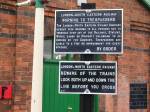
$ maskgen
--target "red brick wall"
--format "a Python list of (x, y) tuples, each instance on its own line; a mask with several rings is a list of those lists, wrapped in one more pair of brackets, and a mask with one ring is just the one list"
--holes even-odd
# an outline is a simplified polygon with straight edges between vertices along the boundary
[[(0, 112), (17, 112), (30, 112), (31, 93), (32, 73), (32, 58), (33, 52), (34, 18), (34, 7), (16, 7), (12, 5), (3, 3), (15, 3), (15, 0), (1, 0), (0, 3), (0, 84), (2, 85), (13, 84), (13, 100), (0, 100)], [(123, 55), (103, 55), (105, 60), (116, 60), (118, 63), (118, 94), (115, 96), (111, 96), (101, 95), (99, 100), (100, 102), (99, 104), (100, 112), (137, 112), (141, 110), (129, 110), (129, 103), (130, 83), (146, 83), (150, 86), (149, 82), (150, 68), (150, 21), (150, 14), (148, 10), (141, 4), (136, 0), (89, 0), (87, 2), (96, 3), (97, 8), (124, 8), (124, 51)], [(73, 9), (80, 8), (76, 6), (75, 0), (52, 0), (49, 4), (45, 9), (45, 15), (48, 23), (45, 22), (46, 28), (51, 30), (45, 30), (45, 36), (53, 36), (54, 14), (55, 9)], [(143, 110), (143, 112), (147, 112), (149, 110)], [(150, 98), (147, 100), (150, 101)], [(23, 1), (19, 0), (17, 1)]]
[(0, 112), (5, 112), (9, 110), (11, 111), (9, 112), (26, 112), (26, 111), (30, 112), (31, 93), (32, 73), (32, 60), (33, 44), (34, 24), (34, 9), (33, 7), (27, 8), (29, 7), (19, 8), (18, 8), (12, 4), (15, 4), (17, 2), (14, 0), (3, 0), (1, 1), (0, 2), (0, 83), (1, 85), (5, 85), (12, 84), (13, 86), (13, 96), (12, 100), (0, 100)]
[[(5, 0), (1, 0), (0, 3), (0, 85), (4, 86), (7, 85), (14, 85), (15, 67), (15, 49), (16, 43), (15, 45), (16, 38), (15, 40), (16, 30), (16, 7), (13, 6), (8, 4), (5, 4), (6, 2)], [(0, 112), (11, 112), (12, 108), (13, 100), (0, 100)], [(8, 0), (8, 2), (6, 3), (15, 3), (15, 1)]]
[(17, 8), (17, 29), (16, 48), (16, 62), (15, 71), (15, 75), (14, 100), (14, 104), (13, 106), (14, 112), (30, 112), (31, 98), (31, 93), (32, 75), (32, 66), (33, 48), (34, 29), (34, 8), (32, 7), (21, 7)]
[[(115, 56), (109, 55), (106, 56), (105, 60), (116, 60), (118, 63), (118, 94), (115, 96), (105, 96), (105, 101), (100, 95), (100, 108), (101, 112), (139, 112), (140, 110), (141, 109), (129, 109), (130, 89), (130, 83), (145, 83), (149, 84), (150, 66), (149, 67), (150, 57), (150, 28), (150, 18), (150, 14), (148, 9), (144, 8), (145, 7), (136, 0), (130, 0), (126, 1), (122, 0), (107, 0), (109, 1), (100, 0), (97, 2), (97, 0), (89, 0), (89, 2), (93, 2), (97, 3), (97, 9), (98, 8), (123, 8), (124, 10), (124, 51), (123, 55), (119, 55)], [(141, 110), (142, 112), (146, 112), (148, 111), (146, 108), (145, 110)], [(148, 102), (150, 101), (148, 98)], [(149, 104), (148, 107), (149, 109)]]

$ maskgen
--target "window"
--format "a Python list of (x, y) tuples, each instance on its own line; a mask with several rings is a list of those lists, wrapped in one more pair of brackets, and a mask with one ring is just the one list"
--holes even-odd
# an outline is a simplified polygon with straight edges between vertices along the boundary
[(44, 58), (48, 59), (52, 59), (53, 55), (53, 46), (52, 48), (53, 44), (53, 39), (45, 39), (44, 42)]
[[(53, 44), (54, 46), (53, 41), (53, 37), (45, 37), (44, 40), (45, 38), (44, 43), (44, 59), (56, 59), (63, 60), (67, 59), (67, 56), (69, 59), (68, 55), (62, 54), (54, 54)], [(69, 55), (72, 60), (73, 56), (74, 55)]]

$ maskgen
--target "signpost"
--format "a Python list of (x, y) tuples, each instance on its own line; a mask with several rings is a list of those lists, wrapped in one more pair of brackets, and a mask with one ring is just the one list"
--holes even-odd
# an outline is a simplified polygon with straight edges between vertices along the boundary
[(86, 4), (81, 5), (82, 10), (55, 10), (55, 18), (54, 41), (54, 54), (81, 54), (79, 58), (83, 61), (61, 61), (59, 65), (59, 93), (64, 94), (80, 94), (80, 112), (93, 112), (94, 102), (93, 104), (94, 99), (93, 94), (109, 94), (113, 95), (117, 94), (117, 62), (111, 61), (95, 61), (95, 54), (123, 54), (123, 9), (92, 9), (96, 8), (96, 4), (90, 3)]
[(59, 72), (59, 91), (60, 93), (73, 94), (111, 94), (113, 95), (117, 93), (117, 63), (113, 61), (60, 61)]
[(55, 13), (55, 35), (54, 33), (55, 38), (54, 39), (55, 43), (54, 48), (54, 52), (57, 54), (67, 54), (65, 53), (74, 54), (122, 54), (123, 52), (123, 23), (122, 25), (123, 19), (123, 10), (121, 9), (89, 9), (87, 10), (57, 10)]

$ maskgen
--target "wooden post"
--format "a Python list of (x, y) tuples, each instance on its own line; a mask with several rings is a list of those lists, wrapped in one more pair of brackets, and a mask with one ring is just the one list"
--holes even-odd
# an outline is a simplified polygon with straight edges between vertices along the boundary
[(36, 4), (34, 5), (36, 5), (35, 14), (35, 24), (34, 37), (34, 41), (33, 58), (33, 65), (32, 82), (32, 90), (31, 107), (31, 112), (42, 112), (42, 99), (43, 83), (43, 53), (44, 37), (44, 10), (41, 0), (36, 0)]

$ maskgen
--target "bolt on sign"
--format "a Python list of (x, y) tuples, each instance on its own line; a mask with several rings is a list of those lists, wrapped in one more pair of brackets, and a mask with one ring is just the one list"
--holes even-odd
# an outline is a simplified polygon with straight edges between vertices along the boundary
[(122, 54), (123, 52), (123, 9), (92, 9), (88, 10), (56, 10), (55, 13), (55, 20), (54, 41), (54, 50), (55, 54), (83, 54), (91, 54), (89, 53), (96, 54)]
[(114, 95), (117, 94), (117, 62), (111, 61), (60, 61), (59, 64), (59, 93), (70, 94), (110, 94)]

